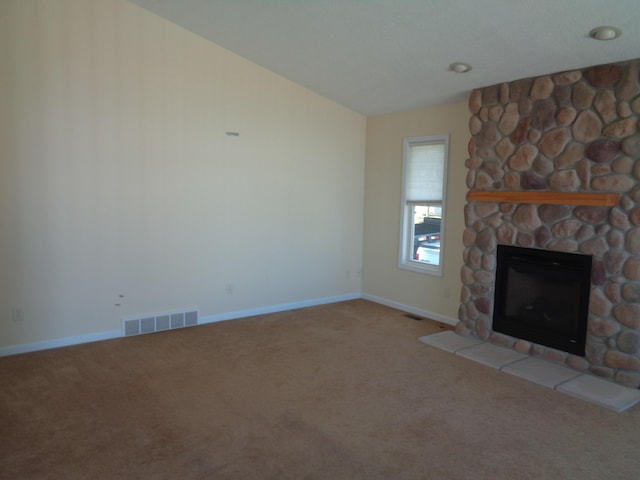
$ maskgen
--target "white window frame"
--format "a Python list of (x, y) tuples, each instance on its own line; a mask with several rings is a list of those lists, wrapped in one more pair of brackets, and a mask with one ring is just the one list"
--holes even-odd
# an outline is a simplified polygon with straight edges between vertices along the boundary
[[(401, 221), (399, 249), (399, 268), (430, 275), (442, 276), (444, 264), (446, 204), (446, 194), (448, 163), (449, 141), (449, 134), (414, 137), (407, 137), (403, 139), (402, 198)], [(414, 240), (413, 205), (434, 205), (433, 199), (426, 198), (419, 202), (407, 202), (408, 166), (412, 146), (427, 145), (429, 144), (442, 144), (444, 148), (442, 183), (442, 196), (440, 205), (442, 209), (440, 240), (440, 260), (438, 265), (424, 263), (413, 259)]]

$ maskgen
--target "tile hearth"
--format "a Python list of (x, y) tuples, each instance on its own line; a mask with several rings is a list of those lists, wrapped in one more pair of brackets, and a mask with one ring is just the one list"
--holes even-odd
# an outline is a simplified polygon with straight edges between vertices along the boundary
[(620, 412), (627, 410), (640, 402), (640, 390), (628, 388), (569, 368), (527, 355), (474, 338), (461, 336), (452, 331), (446, 331), (418, 338), (421, 342), (505, 372), (525, 379), (615, 411)]

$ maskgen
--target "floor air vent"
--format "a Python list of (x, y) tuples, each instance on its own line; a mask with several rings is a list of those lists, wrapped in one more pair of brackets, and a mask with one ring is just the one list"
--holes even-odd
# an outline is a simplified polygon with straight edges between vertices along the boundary
[(123, 324), (124, 336), (130, 336), (187, 327), (198, 325), (198, 310), (192, 310), (184, 312), (176, 312), (159, 314), (152, 316), (146, 316), (138, 318), (124, 319)]

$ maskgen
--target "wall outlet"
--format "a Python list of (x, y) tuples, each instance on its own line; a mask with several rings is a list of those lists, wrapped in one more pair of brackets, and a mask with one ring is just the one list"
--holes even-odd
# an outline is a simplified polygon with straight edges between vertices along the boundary
[(445, 287), (444, 290), (444, 298), (450, 298), (451, 296), (451, 288), (449, 287)]
[(16, 307), (12, 308), (12, 318), (14, 322), (22, 322), (24, 321), (24, 317), (22, 308), (21, 308)]
[(233, 285), (231, 283), (227, 283), (225, 287), (225, 290), (227, 294), (232, 294), (233, 292)]

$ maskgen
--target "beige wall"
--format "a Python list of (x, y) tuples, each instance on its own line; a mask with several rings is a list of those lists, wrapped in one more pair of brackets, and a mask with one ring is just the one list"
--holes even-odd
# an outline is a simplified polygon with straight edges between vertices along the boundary
[[(459, 306), (460, 270), (462, 263), (464, 219), (463, 212), (467, 188), (465, 183), (466, 175), (467, 144), (469, 140), (468, 125), (469, 114), (467, 102), (368, 118), (367, 130), (367, 152), (365, 182), (365, 199), (363, 265), (363, 295), (391, 304), (407, 306), (419, 313), (429, 314), (438, 319), (455, 323)], [(449, 134), (450, 138), (447, 193), (447, 208), (445, 224), (445, 242), (443, 246), (444, 264), (444, 275), (439, 277), (398, 269), (399, 235), (400, 229), (403, 137)]]
[[(3, 0), (0, 4), (0, 265), (0, 347), (121, 329), (121, 317), (197, 307), (202, 316), (360, 293), (366, 119), (122, 0)], [(225, 131), (240, 132), (238, 137), (226, 136)]]

